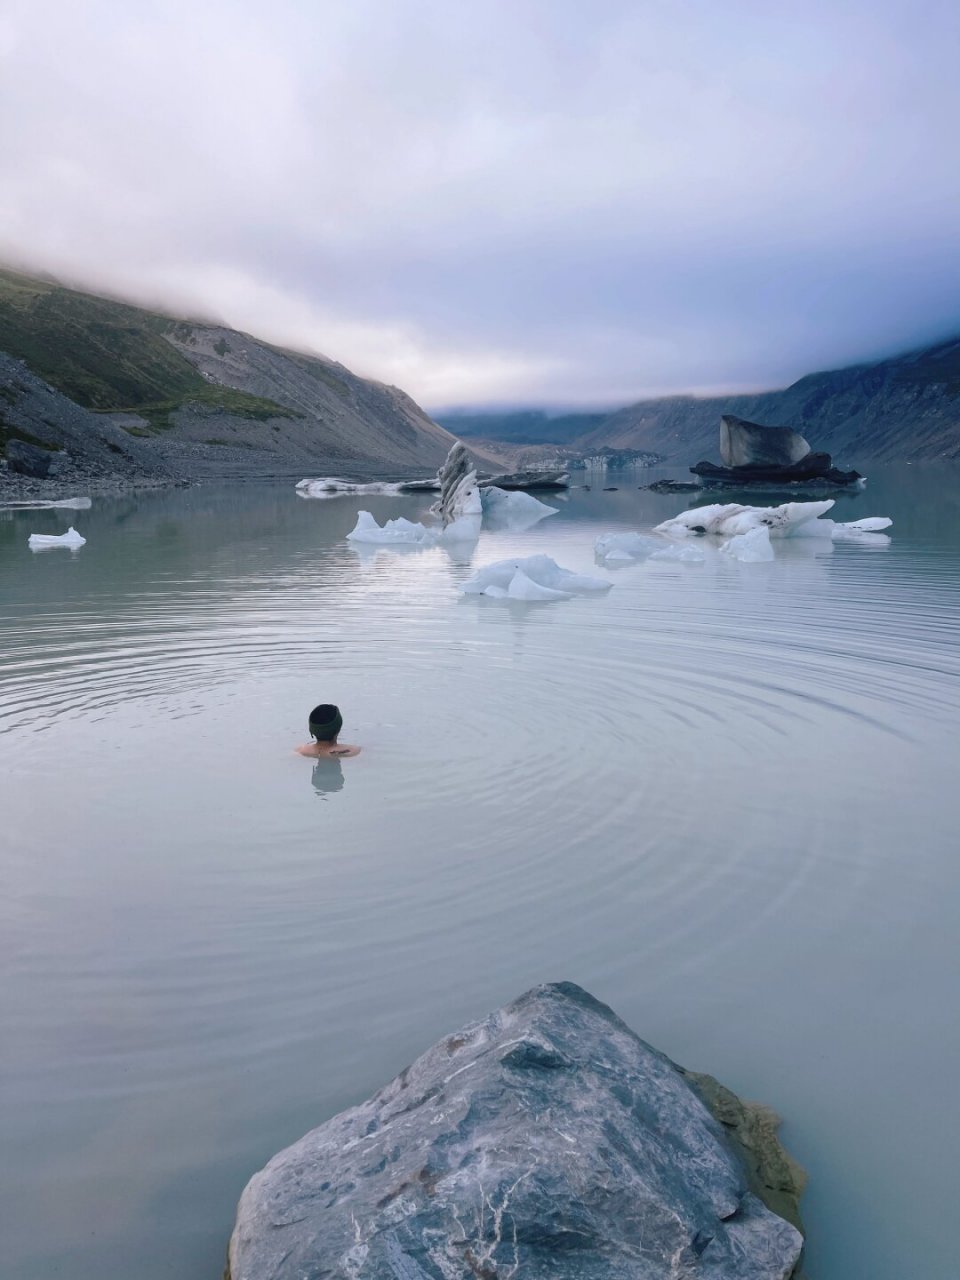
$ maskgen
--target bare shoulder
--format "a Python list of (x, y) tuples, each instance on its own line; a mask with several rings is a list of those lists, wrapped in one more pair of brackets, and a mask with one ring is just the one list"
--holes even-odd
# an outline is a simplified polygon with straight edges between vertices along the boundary
[(322, 759), (329, 758), (345, 758), (357, 756), (361, 750), (359, 746), (348, 744), (342, 744), (328, 745), (314, 742), (296, 747), (295, 752), (303, 756)]

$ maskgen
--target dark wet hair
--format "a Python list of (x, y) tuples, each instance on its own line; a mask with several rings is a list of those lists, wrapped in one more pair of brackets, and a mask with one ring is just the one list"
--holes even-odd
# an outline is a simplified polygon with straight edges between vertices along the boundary
[(338, 707), (332, 704), (320, 704), (311, 711), (308, 718), (309, 732), (318, 742), (327, 742), (334, 741), (342, 728), (343, 720)]

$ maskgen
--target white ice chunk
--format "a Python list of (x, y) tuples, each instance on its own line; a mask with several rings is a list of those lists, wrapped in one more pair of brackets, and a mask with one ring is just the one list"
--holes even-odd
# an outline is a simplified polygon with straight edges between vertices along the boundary
[(0, 503), (0, 509), (22, 510), (57, 509), (86, 510), (92, 506), (91, 497), (75, 497), (61, 500), (38, 500), (32, 501), (22, 500)]
[(444, 544), (458, 542), (475, 542), (479, 539), (482, 521), (482, 516), (477, 513), (465, 513), (455, 519), (440, 531), (434, 531), (438, 540)]
[(702, 563), (707, 559), (704, 551), (700, 546), (688, 544), (683, 545), (675, 544), (669, 544), (654, 552), (649, 556), (649, 560), (662, 561), (670, 561), (690, 563)]
[(378, 482), (363, 483), (347, 481), (334, 477), (322, 477), (313, 479), (303, 479), (296, 486), (296, 491), (301, 497), (320, 498), (327, 498), (345, 495), (384, 494), (391, 495), (400, 492), (400, 486), (394, 483)]
[(880, 532), (892, 526), (892, 519), (888, 517), (869, 517), (855, 521), (838, 523), (835, 527), (849, 532), (864, 533)]
[(595, 540), (595, 553), (599, 558), (612, 561), (637, 560), (653, 555), (664, 548), (663, 540), (632, 532), (603, 534)]
[(507, 491), (494, 486), (489, 486), (479, 491), (484, 519), (495, 527), (507, 528), (517, 530), (528, 528), (542, 519), (557, 513), (557, 509), (542, 502), (531, 494), (521, 491)]
[(430, 529), (419, 523), (412, 522), (403, 517), (386, 521), (381, 527), (370, 512), (361, 509), (358, 513), (356, 525), (346, 538), (359, 543), (387, 545), (394, 544), (429, 546), (435, 545), (438, 537), (438, 531)]
[(885, 517), (870, 517), (856, 521), (834, 524), (832, 536), (835, 541), (849, 541), (868, 540), (875, 545), (881, 545), (878, 538), (884, 536), (880, 532), (892, 526), (892, 519)]
[(827, 519), (819, 519), (802, 524), (793, 530), (791, 536), (798, 537), (820, 536), (831, 537), (836, 541), (852, 541), (860, 539), (869, 534), (875, 534), (892, 526), (892, 519), (885, 517), (868, 517), (857, 521), (845, 522), (837, 522)]
[(356, 526), (346, 537), (354, 543), (376, 545), (413, 546), (428, 548), (442, 544), (474, 542), (480, 537), (481, 517), (476, 515), (460, 517), (443, 529), (428, 527), (401, 517), (388, 520), (381, 527), (370, 512), (361, 509), (358, 513)]
[[(592, 576), (577, 574), (563, 568), (545, 554), (500, 561), (483, 567), (462, 586), (463, 594), (487, 594), (497, 598), (532, 599), (558, 599), (568, 595), (608, 590), (613, 584), (608, 580)], [(532, 596), (521, 592), (529, 592), (528, 582), (534, 586), (555, 593), (548, 596)]]
[(507, 596), (512, 599), (531, 601), (546, 601), (566, 599), (571, 598), (571, 592), (559, 590), (539, 584), (525, 573), (522, 569), (518, 568), (514, 574), (507, 589)]
[(774, 507), (753, 507), (740, 504), (714, 504), (689, 510), (656, 526), (655, 532), (666, 533), (673, 536), (684, 536), (694, 533), (704, 533), (723, 537), (744, 534), (755, 528), (766, 527), (772, 536), (795, 536), (802, 530), (803, 535), (822, 534), (823, 530), (807, 527), (835, 505), (833, 499), (819, 502), (793, 502)]
[(733, 536), (720, 548), (722, 552), (741, 562), (747, 563), (768, 562), (774, 560), (774, 554), (770, 539), (770, 530), (764, 526), (758, 526), (744, 533)]
[(53, 535), (31, 534), (28, 539), (28, 545), (33, 549), (40, 549), (54, 547), (78, 548), (86, 544), (86, 539), (79, 534), (72, 525), (65, 534), (59, 535)]

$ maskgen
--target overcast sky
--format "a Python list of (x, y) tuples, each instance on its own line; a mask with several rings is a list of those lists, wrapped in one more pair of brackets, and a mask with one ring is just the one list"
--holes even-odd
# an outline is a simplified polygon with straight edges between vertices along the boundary
[(960, 4), (936, 0), (342, 0), (8, 0), (0, 14), (0, 258), (139, 299), (206, 314), (277, 341), (322, 351), (359, 371), (402, 386), (428, 407), (492, 403), (610, 404), (652, 394), (783, 385), (809, 370), (880, 356), (960, 329)]

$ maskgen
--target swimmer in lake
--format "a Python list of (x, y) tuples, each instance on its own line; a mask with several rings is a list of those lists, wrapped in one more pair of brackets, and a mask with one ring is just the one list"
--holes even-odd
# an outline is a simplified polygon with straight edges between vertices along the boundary
[(308, 727), (314, 741), (297, 747), (295, 751), (304, 756), (318, 758), (340, 758), (357, 756), (362, 748), (358, 746), (338, 743), (338, 738), (343, 722), (339, 708), (332, 704), (322, 704), (315, 707), (309, 714)]

